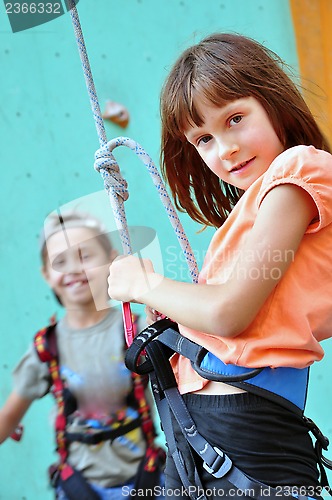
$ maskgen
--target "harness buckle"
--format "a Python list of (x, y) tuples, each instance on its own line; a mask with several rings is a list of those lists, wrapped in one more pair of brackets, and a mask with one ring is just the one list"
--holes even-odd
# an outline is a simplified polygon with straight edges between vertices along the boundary
[(60, 473), (59, 468), (59, 464), (53, 464), (48, 468), (48, 472), (50, 484), (53, 488), (56, 488), (57, 486)]
[(315, 437), (318, 442), (320, 442), (324, 450), (327, 450), (328, 448), (329, 443), (329, 439), (325, 436), (315, 423), (309, 418), (304, 416), (303, 418), (306, 425)]
[(217, 447), (213, 447), (213, 448), (217, 454), (213, 462), (210, 467), (206, 462), (203, 462), (203, 467), (212, 475), (216, 478), (220, 478), (224, 476), (228, 473), (232, 466), (232, 462), (228, 456)]

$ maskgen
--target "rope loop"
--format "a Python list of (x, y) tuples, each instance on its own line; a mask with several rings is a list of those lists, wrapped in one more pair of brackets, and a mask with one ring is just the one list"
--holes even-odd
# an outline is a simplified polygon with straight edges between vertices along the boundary
[(112, 140), (106, 144), (97, 150), (95, 154), (95, 161), (94, 166), (95, 170), (100, 173), (104, 181), (104, 186), (108, 193), (113, 192), (121, 198), (123, 202), (127, 200), (129, 196), (128, 187), (127, 183), (121, 174), (119, 166), (115, 158), (110, 150)]
[[(127, 189), (127, 184), (121, 177), (118, 165), (112, 153), (115, 148), (122, 146), (129, 148), (140, 160), (146, 167), (158, 192), (159, 196), (166, 211), (170, 222), (173, 227), (175, 233), (188, 265), (193, 282), (198, 282), (198, 270), (196, 260), (180, 220), (168, 194), (164, 183), (156, 166), (151, 158), (141, 145), (132, 139), (125, 137), (118, 137), (109, 141), (106, 146), (100, 148), (95, 155), (98, 160), (95, 164), (95, 169), (99, 171), (103, 177), (104, 168), (108, 165), (111, 172), (109, 175), (114, 176), (113, 169), (116, 171), (117, 183), (120, 178)], [(118, 203), (115, 203), (114, 210), (120, 220), (123, 214), (118, 214), (119, 210)], [(111, 184), (115, 182), (112, 180), (107, 179), (107, 182)]]

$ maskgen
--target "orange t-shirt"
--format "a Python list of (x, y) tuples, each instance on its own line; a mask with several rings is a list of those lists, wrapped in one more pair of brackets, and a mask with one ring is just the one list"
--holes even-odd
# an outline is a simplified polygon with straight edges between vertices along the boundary
[[(235, 207), (222, 227), (217, 230), (211, 242), (199, 279), (200, 283), (216, 284), (226, 282), (235, 266), (247, 236), (254, 223), (262, 200), (269, 191), (280, 184), (294, 184), (309, 192), (317, 207), (319, 219), (308, 227), (295, 256), (286, 272), (266, 301), (250, 326), (235, 338), (225, 338), (204, 333), (180, 326), (181, 333), (186, 337), (209, 350), (224, 362), (247, 367), (280, 366), (303, 368), (322, 358), (324, 354), (319, 342), (332, 336), (332, 203), (332, 156), (327, 152), (318, 150), (311, 146), (296, 146), (285, 151), (274, 160), (268, 169), (244, 194)], [(208, 381), (200, 377), (192, 368), (189, 360), (179, 355), (173, 355), (172, 365), (179, 384), (180, 392), (185, 393), (201, 389)], [(272, 248), (267, 258), (277, 261), (285, 258)]]

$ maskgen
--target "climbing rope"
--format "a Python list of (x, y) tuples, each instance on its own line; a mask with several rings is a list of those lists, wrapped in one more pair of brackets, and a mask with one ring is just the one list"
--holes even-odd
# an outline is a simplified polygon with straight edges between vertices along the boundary
[[(177, 213), (168, 194), (159, 172), (151, 158), (137, 142), (127, 137), (119, 137), (107, 142), (106, 133), (89, 61), (85, 43), (77, 10), (73, 0), (69, 0), (71, 17), (81, 61), (87, 89), (99, 140), (100, 146), (95, 155), (95, 169), (102, 175), (104, 186), (107, 191), (119, 234), (124, 254), (128, 255), (132, 254), (130, 239), (124, 205), (129, 196), (127, 183), (122, 177), (119, 166), (112, 152), (116, 147), (123, 146), (127, 147), (137, 155), (147, 168), (164, 206), (186, 260), (192, 281), (197, 283), (198, 277), (198, 270), (195, 258)], [(131, 344), (133, 336), (133, 330), (129, 303), (123, 303), (123, 310), (127, 345)]]

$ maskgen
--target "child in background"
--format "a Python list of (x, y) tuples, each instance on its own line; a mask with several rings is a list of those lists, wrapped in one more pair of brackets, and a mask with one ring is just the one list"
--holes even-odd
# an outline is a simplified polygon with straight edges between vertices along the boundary
[[(298, 89), (286, 73), (278, 56), (254, 40), (237, 34), (214, 34), (186, 50), (173, 66), (162, 91), (161, 102), (163, 171), (178, 207), (188, 213), (195, 221), (218, 228), (211, 242), (197, 285), (174, 281), (157, 274), (149, 260), (142, 262), (132, 256), (115, 260), (110, 267), (109, 294), (119, 300), (146, 303), (151, 320), (156, 320), (160, 312), (178, 323), (182, 335), (204, 347), (224, 363), (250, 368), (279, 367), (306, 368), (324, 356), (320, 342), (332, 335), (332, 271), (331, 260), (332, 228), (332, 159), (328, 145)], [(271, 486), (304, 488), (316, 498), (320, 492), (317, 458), (304, 420), (294, 413), (262, 397), (229, 384), (208, 380), (198, 375), (187, 358), (175, 354), (172, 363), (180, 391), (199, 432), (207, 441), (227, 454), (235, 466), (248, 476)], [(201, 458), (196, 454), (194, 458), (204, 486), (212, 492), (214, 487), (235, 498), (243, 498), (244, 492), (236, 493), (226, 478), (216, 478), (203, 468)], [(166, 462), (166, 489), (177, 492), (182, 484), (171, 455)], [(175, 431), (179, 446), (183, 440), (181, 432)], [(184, 462), (191, 460), (183, 448)]]
[[(74, 211), (61, 214), (50, 214), (41, 235), (42, 275), (65, 310), (65, 314), (55, 326), (57, 350), (66, 418), (65, 428), (67, 443), (57, 441), (58, 449), (64, 447), (68, 455), (60, 468), (68, 471), (68, 463), (72, 469), (76, 484), (70, 486), (68, 481), (63, 481), (59, 469), (53, 471), (53, 483), (56, 488), (56, 499), (67, 500), (97, 499), (112, 500), (127, 497), (133, 487), (139, 488), (139, 468), (144, 461), (148, 444), (142, 430), (143, 417), (153, 446), (154, 429), (148, 407), (144, 407), (144, 416), (139, 413), (138, 404), (147, 403), (144, 394), (147, 380), (132, 377), (124, 365), (124, 336), (122, 312), (110, 306), (107, 290), (108, 265), (117, 254), (99, 220), (89, 214)], [(52, 385), (59, 383), (51, 379), (48, 364), (42, 361), (37, 353), (38, 340), (29, 349), (15, 368), (14, 375), (14, 389), (0, 412), (0, 442), (4, 441), (14, 430), (33, 401), (49, 393)], [(135, 391), (139, 385), (142, 392), (138, 402)], [(140, 319), (140, 327), (147, 326)], [(50, 345), (52, 341), (50, 336), (46, 339)], [(94, 442), (88, 441), (92, 435)], [(113, 436), (114, 428), (118, 434)]]

